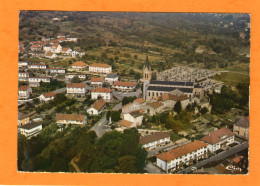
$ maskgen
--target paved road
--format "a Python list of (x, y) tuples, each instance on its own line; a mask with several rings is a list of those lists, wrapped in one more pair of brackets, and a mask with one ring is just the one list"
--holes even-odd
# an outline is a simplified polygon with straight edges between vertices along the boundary
[(106, 113), (93, 127), (92, 126), (90, 130), (91, 130), (95, 131), (98, 137), (100, 137), (107, 132), (106, 128), (105, 127), (106, 122), (107, 124)]
[(162, 170), (157, 167), (150, 162), (149, 161), (144, 169), (149, 173), (156, 174), (165, 174)]
[[(203, 161), (197, 163), (194, 167), (198, 168), (197, 169), (211, 162), (222, 160), (230, 156), (239, 152), (248, 148), (249, 147), (248, 142), (245, 142), (245, 143), (238, 145), (228, 150), (211, 157)], [(185, 173), (191, 173), (190, 167), (186, 169), (182, 172)]]
[(139, 97), (139, 96), (141, 93), (141, 89), (137, 89), (136, 92), (123, 92), (113, 91), (113, 96), (117, 98), (118, 100), (123, 101), (121, 100), (125, 97), (129, 97), (134, 96)]
[(56, 93), (62, 93), (66, 91), (66, 90), (65, 86), (64, 88), (61, 88), (54, 91)]

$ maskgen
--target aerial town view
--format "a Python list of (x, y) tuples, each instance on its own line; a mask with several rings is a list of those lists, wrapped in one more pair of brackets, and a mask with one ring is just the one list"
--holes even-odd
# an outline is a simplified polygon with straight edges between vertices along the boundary
[(18, 171), (31, 172), (109, 173), (181, 174), (249, 174), (249, 121), (250, 49), (250, 14), (202, 13), (153, 13), (121, 12), (19, 11), (18, 112), (17, 132), (18, 138)]

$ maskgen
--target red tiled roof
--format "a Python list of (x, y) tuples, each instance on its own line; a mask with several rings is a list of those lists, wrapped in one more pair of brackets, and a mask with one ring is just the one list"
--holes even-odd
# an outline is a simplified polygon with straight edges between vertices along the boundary
[(125, 120), (123, 120), (118, 124), (125, 127), (129, 127), (132, 123), (132, 122)]
[(82, 83), (68, 83), (66, 87), (75, 88), (85, 88), (86, 86), (86, 84)]
[(108, 88), (104, 88), (98, 87), (93, 90), (91, 91), (94, 92), (99, 92), (106, 93), (110, 93), (114, 90), (112, 90)]
[(42, 95), (46, 98), (53, 97), (57, 94), (54, 92), (47, 92), (49, 93), (45, 93)]
[(138, 98), (133, 101), (136, 102), (140, 104), (144, 103), (145, 101), (145, 100), (141, 98)]
[(91, 64), (90, 67), (98, 67), (109, 68), (110, 66), (111, 65), (97, 63), (93, 63), (95, 64)]
[(68, 48), (63, 48), (62, 51), (68, 51), (70, 49)]
[(94, 104), (92, 104), (90, 108), (93, 108), (99, 111), (100, 110), (103, 108), (106, 103), (103, 99), (101, 99), (97, 100)]
[(32, 45), (31, 48), (40, 48), (42, 46), (38, 45)]
[(92, 77), (91, 80), (91, 82), (103, 82), (103, 78), (102, 77), (96, 78), (97, 77)]
[(19, 89), (19, 91), (25, 91), (30, 87), (28, 86), (20, 86)]
[(66, 120), (79, 121), (83, 121), (85, 117), (85, 115), (70, 114), (68, 114), (56, 113), (56, 120)]
[(116, 86), (121, 86), (128, 87), (132, 87), (136, 86), (136, 83), (130, 82), (122, 82), (118, 81), (114, 83), (111, 85)]
[(71, 65), (74, 66), (87, 66), (87, 64), (81, 61), (77, 61), (79, 62), (75, 62), (74, 64)]
[(206, 142), (210, 144), (214, 144), (219, 142), (227, 138), (236, 135), (233, 132), (228, 129), (229, 128), (223, 127), (225, 128), (222, 128), (213, 132), (209, 133), (210, 134), (206, 136), (201, 139), (201, 140)]
[(192, 142), (183, 146), (176, 148), (168, 152), (162, 153), (156, 156), (158, 158), (164, 161), (170, 162), (170, 161), (192, 152), (197, 150), (199, 149), (207, 146), (207, 144), (201, 141), (197, 140), (197, 141)]
[(164, 105), (160, 102), (156, 101), (155, 102), (149, 103), (147, 104), (150, 106), (154, 108), (155, 109), (159, 108), (160, 107)]

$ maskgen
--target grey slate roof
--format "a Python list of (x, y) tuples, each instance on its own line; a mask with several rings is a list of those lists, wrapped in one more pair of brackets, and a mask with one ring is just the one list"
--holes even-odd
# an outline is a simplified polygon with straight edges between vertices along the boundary
[(42, 125), (42, 124), (38, 122), (33, 122), (32, 120), (32, 122), (21, 126), (20, 128), (26, 129), (29, 130), (36, 127), (40, 125)]
[(159, 91), (170, 92), (177, 89), (178, 90), (185, 93), (191, 93), (193, 92), (193, 88), (187, 88), (175, 87), (171, 87), (155, 86), (148, 86), (147, 90), (150, 91), (148, 90), (155, 91)]
[(248, 118), (244, 117), (240, 119), (233, 125), (245, 128), (249, 128), (249, 122)]
[(192, 82), (187, 82), (173, 81), (161, 81), (153, 80), (149, 82), (151, 83), (150, 84), (154, 85), (152, 84), (164, 85), (174, 85), (177, 86), (175, 85), (186, 86), (192, 86), (195, 84)]

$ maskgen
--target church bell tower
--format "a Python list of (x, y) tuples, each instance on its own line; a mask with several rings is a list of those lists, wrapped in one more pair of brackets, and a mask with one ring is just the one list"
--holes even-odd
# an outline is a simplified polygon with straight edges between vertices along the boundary
[(151, 74), (152, 76), (151, 70), (151, 66), (148, 59), (148, 54), (146, 57), (146, 61), (143, 68), (143, 79), (146, 80), (151, 80)]

